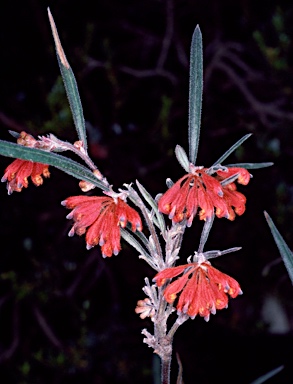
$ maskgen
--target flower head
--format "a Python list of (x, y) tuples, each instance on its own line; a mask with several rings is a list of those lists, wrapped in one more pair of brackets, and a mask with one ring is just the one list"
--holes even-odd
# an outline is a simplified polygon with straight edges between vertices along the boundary
[(149, 298), (145, 298), (144, 300), (139, 300), (135, 309), (135, 313), (139, 314), (139, 315), (141, 319), (145, 319), (147, 317), (153, 317), (155, 314), (155, 309)]
[(178, 312), (188, 314), (192, 319), (198, 315), (203, 316), (207, 322), (211, 313), (215, 314), (217, 309), (222, 309), (228, 307), (228, 294), (233, 298), (243, 293), (237, 281), (231, 277), (221, 272), (212, 266), (202, 253), (200, 254), (195, 253), (194, 262), (181, 266), (168, 268), (159, 272), (153, 279), (160, 288), (166, 281), (182, 274), (178, 279), (172, 282), (165, 288), (164, 295), (165, 300), (170, 304), (174, 302), (178, 294), (180, 294), (176, 307)]
[(40, 186), (43, 182), (42, 176), (49, 177), (50, 175), (47, 165), (26, 160), (16, 159), (5, 169), (5, 173), (1, 180), (3, 182), (7, 181), (7, 188), (9, 196), (13, 191), (20, 192), (24, 186), (26, 189), (28, 186), (28, 177), (30, 176), (32, 181), (36, 186)]
[[(246, 199), (244, 195), (237, 191), (233, 176), (242, 184), (248, 184), (250, 177), (249, 172), (243, 168), (225, 168), (225, 170), (215, 170), (216, 177), (210, 174), (210, 169), (192, 166), (189, 173), (180, 178), (170, 189), (163, 194), (158, 203), (158, 207), (161, 212), (169, 215), (173, 222), (179, 222), (187, 218), (187, 225), (190, 226), (199, 208), (200, 209), (199, 216), (200, 220), (206, 220), (215, 214), (220, 218), (224, 217), (233, 220), (236, 214), (241, 215), (245, 210), (245, 205)], [(231, 182), (226, 184), (224, 182), (225, 179), (231, 179)]]
[[(24, 188), (28, 188), (28, 177), (31, 177), (32, 182), (37, 186), (43, 184), (43, 180), (42, 176), (46, 177), (50, 177), (49, 166), (45, 164), (34, 162), (26, 160), (16, 159), (6, 168), (3, 176), (1, 180), (3, 182), (7, 181), (7, 188), (9, 196), (13, 191), (20, 192), (24, 186)], [(16, 143), (23, 146), (39, 148), (40, 141), (36, 140), (30, 135), (23, 131), (19, 135)]]
[(74, 196), (66, 199), (61, 204), (72, 210), (66, 218), (75, 220), (75, 222), (68, 235), (73, 237), (74, 233), (81, 235), (86, 233), (86, 241), (88, 249), (98, 244), (101, 246), (102, 253), (104, 257), (111, 257), (113, 253), (117, 255), (121, 249), (120, 240), (120, 225), (123, 229), (130, 221), (133, 231), (142, 230), (142, 224), (138, 213), (119, 197), (114, 198), (109, 196), (102, 197), (78, 196)]

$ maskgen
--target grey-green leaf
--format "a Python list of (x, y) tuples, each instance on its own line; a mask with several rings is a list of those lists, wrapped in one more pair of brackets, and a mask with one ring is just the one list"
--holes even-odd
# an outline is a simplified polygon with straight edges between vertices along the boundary
[(129, 231), (123, 228), (121, 228), (120, 227), (121, 235), (124, 239), (126, 241), (133, 247), (142, 255), (146, 256), (146, 257), (151, 259), (151, 257), (149, 254), (143, 247), (134, 237)]
[(251, 384), (261, 384), (265, 382), (277, 374), (282, 370), (283, 370), (284, 366), (282, 365), (274, 369), (263, 375), (257, 379), (252, 382)]
[(227, 167), (235, 167), (249, 169), (259, 169), (269, 167), (274, 165), (274, 163), (272, 162), (263, 162), (261, 163), (239, 163), (224, 165)]
[(103, 183), (99, 181), (89, 169), (73, 160), (67, 158), (61, 155), (55, 153), (44, 151), (44, 150), (26, 147), (13, 143), (8, 142), (0, 140), (0, 155), (15, 158), (51, 165), (80, 180), (84, 180), (93, 184), (97, 187), (103, 190), (107, 190), (107, 187)]
[(253, 134), (247, 134), (244, 136), (228, 149), (213, 165), (213, 166), (218, 164), (222, 164), (223, 161), (232, 153), (245, 141)]
[(48, 7), (48, 13), (52, 31), (56, 49), (57, 57), (66, 92), (72, 113), (73, 119), (75, 125), (79, 140), (83, 142), (84, 149), (87, 151), (87, 143), (85, 123), (82, 106), (75, 77), (71, 68), (67, 60), (59, 38), (56, 26), (53, 18)]
[(197, 156), (200, 133), (201, 115), (202, 103), (203, 81), (203, 58), (202, 39), (202, 35), (199, 26), (196, 26), (192, 37), (190, 57), (190, 67), (189, 90), (189, 111), (188, 130), (189, 152), (189, 159), (191, 163), (195, 164)]
[(187, 173), (189, 173), (189, 169), (190, 163), (188, 159), (187, 155), (183, 148), (179, 145), (176, 145), (175, 150), (175, 154), (178, 161), (183, 168)]
[(140, 191), (144, 198), (149, 204), (153, 210), (155, 214), (157, 219), (157, 223), (155, 222), (163, 234), (164, 234), (166, 229), (163, 215), (159, 212), (158, 207), (156, 202), (149, 193), (143, 186), (144, 185), (140, 184), (136, 179), (136, 183)]
[(204, 224), (204, 226), (201, 235), (200, 242), (199, 246), (198, 253), (202, 253), (204, 248), (204, 246), (207, 240), (211, 229), (213, 224), (215, 215), (214, 215), (209, 218), (208, 216)]
[(293, 254), (287, 245), (285, 241), (278, 230), (270, 217), (267, 212), (264, 212), (264, 214), (271, 231), (282, 258), (292, 283), (293, 285)]

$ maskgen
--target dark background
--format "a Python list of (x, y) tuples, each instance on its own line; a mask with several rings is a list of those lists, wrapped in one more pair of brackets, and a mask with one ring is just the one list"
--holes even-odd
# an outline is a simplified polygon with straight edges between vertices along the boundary
[[(292, 249), (293, 241), (292, 108), (293, 86), (293, 6), (291, 1), (145, 0), (47, 1), (25, 0), (2, 2), (0, 8), (1, 85), (0, 98), (0, 119), (1, 139), (13, 141), (7, 130), (25, 130), (34, 135), (53, 133), (63, 140), (76, 141), (76, 136), (60, 77), (46, 10), (50, 6), (68, 59), (76, 76), (84, 109), (92, 158), (116, 189), (138, 178), (153, 195), (165, 191), (166, 176), (175, 180), (184, 174), (174, 155), (175, 144), (180, 144), (187, 149), (188, 67), (190, 41), (195, 25), (200, 24), (204, 43), (204, 86), (202, 127), (198, 165), (210, 166), (227, 149), (245, 134), (253, 133), (252, 137), (228, 159), (228, 163), (274, 161), (274, 167), (252, 171), (253, 177), (248, 186), (239, 188), (248, 198), (246, 213), (234, 221), (216, 220), (205, 250), (242, 246), (242, 250), (216, 260), (213, 265), (240, 281), (244, 295), (231, 301), (227, 310), (220, 311), (206, 323), (200, 318), (187, 322), (176, 332), (174, 346), (182, 361), (184, 383), (250, 383), (259, 376), (281, 365), (285, 366), (284, 371), (267, 383), (292, 383), (292, 349), (293, 289), (262, 213), (266, 209)], [(152, 383), (157, 364), (152, 351), (142, 341), (141, 329), (153, 330), (149, 319), (142, 321), (134, 312), (137, 300), (144, 298), (142, 288), (145, 276), (152, 278), (154, 273), (125, 243), (119, 256), (104, 260), (98, 247), (86, 252), (84, 238), (66, 236), (72, 224), (64, 217), (69, 213), (59, 203), (70, 195), (80, 194), (77, 180), (51, 168), (51, 178), (38, 188), (30, 184), (27, 190), (8, 196), (4, 183), (0, 191), (1, 244), (0, 265), (0, 375), (2, 383), (89, 383)], [(202, 223), (196, 223), (187, 233), (181, 253), (182, 264), (197, 248)], [(2, 173), (12, 159), (1, 158)], [(174, 357), (173, 378), (176, 382), (177, 365)]]

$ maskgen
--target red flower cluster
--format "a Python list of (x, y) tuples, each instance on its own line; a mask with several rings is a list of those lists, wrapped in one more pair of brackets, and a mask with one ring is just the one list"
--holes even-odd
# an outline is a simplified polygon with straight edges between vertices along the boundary
[(142, 230), (142, 225), (141, 220), (137, 212), (120, 198), (104, 197), (74, 196), (66, 199), (62, 204), (73, 211), (66, 218), (73, 219), (75, 222), (69, 233), (69, 237), (75, 234), (81, 235), (86, 232), (86, 241), (88, 249), (98, 244), (101, 246), (102, 253), (104, 257), (111, 257), (113, 253), (117, 255), (121, 249), (120, 240), (120, 226), (124, 228), (129, 221), (132, 225), (132, 231)]
[(15, 159), (5, 170), (5, 173), (1, 180), (3, 182), (7, 181), (7, 188), (9, 196), (13, 191), (20, 192), (24, 186), (26, 189), (28, 186), (28, 177), (30, 176), (32, 181), (36, 186), (40, 186), (43, 182), (42, 176), (49, 177), (50, 173), (47, 165), (19, 159)]
[(159, 199), (158, 206), (159, 210), (163, 213), (168, 214), (170, 219), (174, 222), (179, 222), (187, 218), (187, 225), (190, 226), (199, 208), (200, 208), (199, 216), (201, 220), (211, 217), (215, 213), (218, 218), (226, 217), (230, 220), (234, 220), (236, 214), (240, 215), (244, 213), (246, 200), (245, 196), (236, 190), (236, 184), (232, 182), (224, 186), (221, 183), (222, 180), (229, 178), (234, 175), (238, 174), (238, 183), (246, 185), (250, 179), (250, 173), (245, 168), (227, 168), (227, 171), (220, 170), (216, 171), (216, 177), (212, 176), (207, 173), (208, 169), (200, 167), (195, 167), (193, 172), (186, 175), (181, 178)]
[(215, 314), (217, 310), (227, 308), (228, 304), (228, 295), (234, 298), (243, 293), (242, 292), (238, 282), (231, 277), (223, 273), (211, 266), (209, 261), (205, 260), (202, 262), (195, 262), (180, 266), (168, 268), (158, 273), (153, 279), (160, 288), (166, 281), (183, 273), (183, 275), (168, 285), (164, 292), (164, 298), (170, 304), (174, 302), (179, 292), (181, 293), (176, 307), (179, 313), (187, 313), (192, 319), (198, 314), (203, 317), (208, 321), (211, 313)]
[[(49, 167), (48, 165), (40, 163), (25, 160), (15, 159), (5, 170), (4, 175), (1, 180), (3, 182), (8, 181), (7, 184), (8, 195), (12, 194), (13, 191), (20, 192), (24, 186), (26, 189), (28, 186), (28, 177), (31, 177), (32, 182), (37, 186), (43, 184), (43, 180), (42, 176), (46, 177), (50, 177)], [(17, 144), (24, 146), (31, 147), (38, 147), (39, 141), (35, 140), (32, 136), (23, 131), (19, 135), (17, 140)]]

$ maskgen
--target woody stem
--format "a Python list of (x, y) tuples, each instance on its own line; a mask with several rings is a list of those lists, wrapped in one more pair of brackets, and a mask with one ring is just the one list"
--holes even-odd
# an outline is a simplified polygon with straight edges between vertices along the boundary
[(158, 303), (158, 309), (157, 316), (154, 322), (154, 336), (156, 340), (155, 352), (160, 356), (161, 362), (161, 384), (170, 384), (170, 373), (172, 354), (172, 344), (173, 338), (167, 335), (167, 328), (168, 310), (166, 311), (167, 304), (163, 297), (163, 292), (162, 287), (158, 287), (158, 294), (159, 298)]
[(171, 356), (167, 359), (161, 359), (161, 384), (169, 384), (170, 382), (170, 372), (171, 360)]
[(188, 316), (184, 315), (181, 315), (173, 325), (168, 333), (165, 338), (169, 343), (169, 353), (163, 356), (161, 356), (161, 383), (164, 384), (169, 384), (170, 380), (170, 376), (172, 352), (172, 344), (174, 335), (180, 325), (188, 319)]

